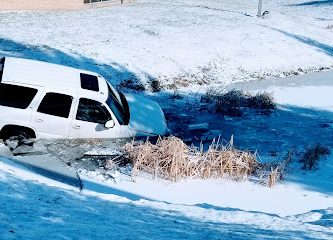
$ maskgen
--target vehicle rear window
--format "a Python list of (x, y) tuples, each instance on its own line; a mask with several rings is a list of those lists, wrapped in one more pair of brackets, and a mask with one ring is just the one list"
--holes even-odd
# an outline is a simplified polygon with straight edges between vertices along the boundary
[(3, 74), (4, 66), (5, 58), (1, 58), (0, 61), (0, 82), (1, 84)]
[(81, 82), (81, 88), (84, 89), (98, 92), (99, 90), (98, 78), (95, 76), (87, 74), (82, 73), (80, 74)]
[(69, 116), (70, 111), (73, 99), (73, 97), (68, 95), (61, 94), (55, 93), (47, 93), (39, 106), (37, 111), (41, 113), (42, 113), (59, 117), (68, 118)]
[(10, 107), (22, 109), (26, 109), (30, 104), (37, 93), (38, 90), (36, 89), (21, 86), (6, 84), (0, 84), (0, 105), (8, 107)]

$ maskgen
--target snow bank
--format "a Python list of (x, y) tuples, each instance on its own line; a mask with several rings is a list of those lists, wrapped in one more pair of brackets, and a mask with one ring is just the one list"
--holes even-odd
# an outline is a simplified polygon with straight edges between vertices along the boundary
[(331, 209), (324, 209), (308, 213), (304, 216), (298, 215), (285, 218), (257, 211), (247, 211), (236, 208), (220, 207), (208, 204), (200, 204), (194, 205), (169, 203), (145, 198), (134, 193), (130, 194), (126, 189), (122, 190), (115, 189), (111, 186), (104, 186), (98, 183), (89, 182), (92, 192), (79, 193), (74, 189), (29, 173), (1, 158), (0, 167), (0, 202), (2, 206), (0, 226), (1, 230), (0, 237), (4, 239), (29, 239), (42, 238), (46, 236), (53, 239), (167, 239), (222, 239), (231, 237), (235, 239), (265, 239), (273, 237), (281, 239), (332, 239), (332, 231), (329, 222), (331, 218)]

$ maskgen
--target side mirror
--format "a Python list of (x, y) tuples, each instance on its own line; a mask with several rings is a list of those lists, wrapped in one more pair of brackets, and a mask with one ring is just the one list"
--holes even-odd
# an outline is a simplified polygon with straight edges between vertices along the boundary
[(116, 125), (115, 124), (114, 120), (108, 120), (110, 121), (106, 122), (104, 126), (106, 127), (104, 128), (109, 128), (107, 129), (112, 128)]

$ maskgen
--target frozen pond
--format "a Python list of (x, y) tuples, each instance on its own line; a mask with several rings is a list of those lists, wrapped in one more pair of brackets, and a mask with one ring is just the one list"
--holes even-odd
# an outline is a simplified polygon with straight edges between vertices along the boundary
[(232, 84), (228, 87), (230, 88), (242, 89), (250, 91), (265, 91), (272, 92), (276, 100), (279, 104), (283, 104), (320, 109), (324, 109), (327, 111), (333, 111), (333, 70), (317, 72), (311, 74), (301, 75), (284, 78), (272, 79), (257, 81), (252, 81)]

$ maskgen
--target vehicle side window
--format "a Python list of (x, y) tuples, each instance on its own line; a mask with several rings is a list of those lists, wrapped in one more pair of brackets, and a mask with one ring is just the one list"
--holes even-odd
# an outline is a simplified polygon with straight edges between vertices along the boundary
[(95, 76), (87, 74), (82, 73), (80, 74), (81, 84), (81, 88), (84, 89), (98, 92), (99, 91), (99, 87), (98, 78)]
[(0, 105), (8, 107), (10, 107), (22, 109), (26, 109), (30, 104), (37, 93), (38, 90), (36, 89), (25, 87), (14, 85), (4, 84), (0, 84)]
[(62, 94), (54, 93), (47, 93), (44, 97), (41, 103), (38, 108), (38, 112), (42, 113), (59, 117), (68, 118), (69, 116), (70, 111), (73, 99), (71, 96)]
[(76, 119), (78, 120), (95, 123), (104, 124), (108, 121), (112, 119), (110, 114), (106, 108), (102, 103), (93, 100), (82, 98), (81, 98), (79, 102), (78, 110), (77, 112)]

